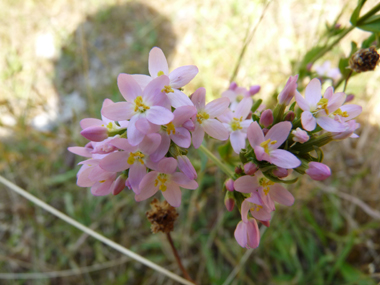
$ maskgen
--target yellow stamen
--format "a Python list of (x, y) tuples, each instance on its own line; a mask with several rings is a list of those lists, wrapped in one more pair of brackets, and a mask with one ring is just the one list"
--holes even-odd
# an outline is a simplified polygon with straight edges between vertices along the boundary
[(275, 184), (275, 183), (263, 177), (259, 179), (259, 183), (263, 188), (263, 192), (264, 190), (265, 195), (268, 195), (270, 188), (270, 186)]
[(134, 100), (135, 104), (135, 108), (134, 110), (135, 112), (140, 111), (138, 112), (143, 113), (147, 110), (151, 108), (147, 106), (143, 103), (143, 101), (142, 96), (139, 96)]
[(161, 92), (170, 93), (174, 93), (174, 91), (171, 86), (164, 86), (164, 87), (161, 91)]
[(244, 96), (239, 94), (238, 96), (237, 94), (236, 101), (239, 103), (244, 97)]
[(143, 166), (144, 164), (143, 158), (146, 156), (144, 154), (139, 151), (138, 151), (134, 153), (130, 152), (130, 155), (127, 161), (130, 165), (134, 164), (134, 163), (136, 160), (140, 162)]
[(328, 108), (327, 110), (328, 100), (327, 98), (321, 98), (319, 102), (317, 103), (318, 109), (322, 109), (325, 110), (326, 114), (328, 115), (329, 113)]
[(271, 144), (272, 145), (277, 143), (277, 141), (275, 140), (271, 141), (271, 139), (267, 139), (267, 140), (261, 143), (260, 146), (263, 147), (266, 153), (269, 154), (269, 146), (267, 145)]
[(343, 111), (339, 108), (332, 114), (337, 115), (339, 115), (343, 117), (349, 117), (349, 113), (348, 115), (347, 111), (341, 112)]
[(198, 123), (201, 124), (202, 124), (203, 121), (209, 119), (209, 114), (207, 114), (207, 113), (203, 111), (202, 113), (199, 113), (196, 115)]
[(167, 127), (166, 130), (166, 131), (169, 136), (172, 131), (173, 136), (176, 132), (175, 127), (173, 123), (171, 122), (165, 126)]
[(159, 173), (157, 176), (157, 179), (155, 181), (155, 188), (156, 186), (157, 188), (158, 184), (162, 184), (159, 187), (159, 191), (160, 190), (163, 192), (167, 190), (167, 186), (165, 184), (167, 181), (167, 175), (163, 173)]
[(98, 182), (103, 183), (107, 180), (102, 180)]
[(263, 206), (255, 204), (249, 209), (252, 211), (258, 211), (263, 208)]
[(157, 76), (165, 75), (164, 74), (164, 72), (163, 71), (159, 71), (157, 74)]
[(241, 118), (233, 118), (233, 120), (230, 124), (232, 131), (236, 131), (242, 129), (241, 125), (240, 124), (241, 121), (242, 123), (243, 117), (239, 117)]

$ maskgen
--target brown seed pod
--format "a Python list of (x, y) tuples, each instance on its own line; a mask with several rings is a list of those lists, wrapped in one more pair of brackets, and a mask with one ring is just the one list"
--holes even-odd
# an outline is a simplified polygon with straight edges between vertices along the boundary
[(379, 57), (380, 57), (376, 50), (376, 47), (372, 46), (370, 48), (364, 49), (360, 49), (354, 53), (351, 57), (349, 61), (349, 68), (358, 73), (362, 72), (371, 71), (375, 69), (377, 64), (379, 63)]
[(152, 209), (146, 213), (146, 215), (151, 224), (151, 229), (153, 233), (163, 232), (166, 233), (173, 231), (174, 227), (174, 223), (178, 215), (176, 209), (170, 205), (167, 201), (160, 202), (155, 198), (150, 204)]

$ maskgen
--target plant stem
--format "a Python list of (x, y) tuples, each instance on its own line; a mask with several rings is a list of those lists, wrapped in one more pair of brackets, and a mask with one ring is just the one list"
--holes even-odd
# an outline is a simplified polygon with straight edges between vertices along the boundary
[(173, 253), (180, 268), (185, 278), (191, 282), (195, 284), (195, 281), (193, 280), (192, 279), (184, 267), (182, 263), (178, 253), (174, 245), (173, 241), (171, 237), (170, 232), (169, 232), (165, 234), (171, 246)]
[(229, 168), (229, 167), (222, 162), (213, 154), (203, 145), (200, 145), (199, 150), (200, 150), (210, 159), (227, 175), (232, 178), (233, 178), (234, 174)]
[(359, 26), (364, 23), (365, 19), (366, 20), (380, 10), (380, 3), (379, 3), (364, 15), (357, 20), (356, 25), (357, 26)]

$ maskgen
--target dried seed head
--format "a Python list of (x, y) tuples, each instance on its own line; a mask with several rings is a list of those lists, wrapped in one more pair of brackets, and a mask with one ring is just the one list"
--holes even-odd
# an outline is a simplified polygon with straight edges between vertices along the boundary
[(170, 205), (167, 201), (160, 202), (155, 198), (150, 204), (152, 209), (146, 213), (146, 215), (151, 224), (151, 229), (153, 233), (157, 233), (161, 231), (161, 232), (166, 233), (173, 231), (174, 227), (174, 223), (178, 215), (175, 208)]
[(360, 49), (354, 53), (351, 57), (349, 61), (349, 68), (358, 73), (363, 72), (374, 70), (379, 61), (379, 57), (380, 57), (376, 50), (376, 49), (373, 45), (372, 47), (365, 49)]

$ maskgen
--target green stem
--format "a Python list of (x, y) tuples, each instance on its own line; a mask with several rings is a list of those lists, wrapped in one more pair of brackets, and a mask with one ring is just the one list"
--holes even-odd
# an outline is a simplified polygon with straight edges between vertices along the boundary
[(228, 166), (221, 161), (213, 154), (203, 145), (200, 145), (199, 150), (201, 151), (211, 160), (227, 175), (232, 178), (234, 177), (234, 173), (230, 170)]
[(364, 15), (357, 20), (356, 25), (357, 26), (361, 26), (359, 25), (364, 24), (365, 20), (366, 20), (380, 10), (380, 3), (379, 3)]

